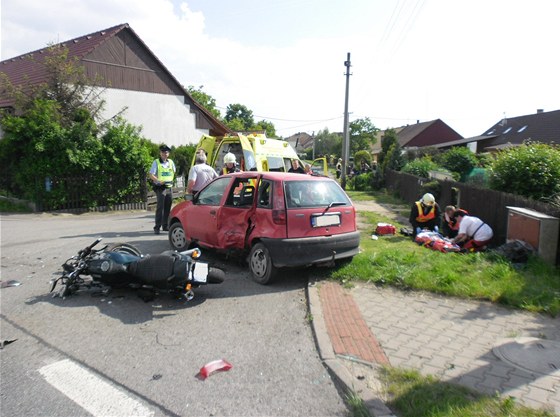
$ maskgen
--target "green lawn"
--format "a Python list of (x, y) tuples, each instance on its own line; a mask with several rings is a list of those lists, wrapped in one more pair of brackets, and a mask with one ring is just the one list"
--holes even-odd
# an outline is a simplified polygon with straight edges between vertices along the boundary
[[(410, 227), (410, 224), (400, 224), (394, 220), (375, 213), (363, 211), (358, 213), (362, 222), (368, 225), (361, 232), (361, 253), (354, 258), (352, 262), (332, 271), (331, 277), (346, 283), (356, 279), (408, 289), (422, 290), (465, 298), (482, 299), (513, 307), (535, 312), (544, 312), (554, 316), (560, 314), (560, 270), (547, 264), (535, 257), (522, 267), (516, 266), (491, 251), (471, 254), (443, 253), (431, 250), (418, 245), (409, 238), (398, 234), (393, 236), (380, 236), (378, 240), (373, 240), (371, 236), (377, 222), (388, 222), (394, 224), (399, 231), (401, 227)], [(393, 210), (403, 215), (407, 209), (407, 205), (392, 196), (381, 193), (347, 192), (354, 201), (373, 200), (381, 204), (390, 205)]]

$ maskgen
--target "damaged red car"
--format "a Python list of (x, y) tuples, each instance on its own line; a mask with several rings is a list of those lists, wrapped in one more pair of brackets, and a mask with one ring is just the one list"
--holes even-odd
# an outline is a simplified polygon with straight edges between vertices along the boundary
[(234, 251), (246, 255), (253, 279), (258, 283), (267, 284), (276, 276), (280, 268), (330, 264), (343, 259), (348, 260), (358, 253), (360, 237), (357, 229), (355, 208), (346, 194), (336, 181), (326, 177), (291, 173), (271, 172), (244, 172), (217, 177), (194, 196), (186, 196), (187, 200), (173, 207), (169, 219), (169, 241), (174, 249), (181, 251), (194, 245), (229, 252)]

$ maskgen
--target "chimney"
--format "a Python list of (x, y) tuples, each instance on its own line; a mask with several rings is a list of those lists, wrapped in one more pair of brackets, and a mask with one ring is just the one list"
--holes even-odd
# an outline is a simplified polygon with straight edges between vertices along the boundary
[(537, 109), (537, 114), (543, 113), (544, 111), (544, 109)]

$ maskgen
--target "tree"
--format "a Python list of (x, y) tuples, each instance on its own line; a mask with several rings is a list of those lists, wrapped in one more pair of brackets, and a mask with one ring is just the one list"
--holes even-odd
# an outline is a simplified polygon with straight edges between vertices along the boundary
[(396, 131), (393, 129), (387, 129), (384, 134), (381, 140), (381, 151), (378, 157), (378, 165), (380, 166), (383, 164), (384, 160), (390, 149), (394, 144), (398, 144), (398, 141)]
[(276, 134), (275, 127), (273, 123), (265, 120), (262, 120), (257, 123), (254, 126), (251, 130), (264, 130), (267, 137), (271, 138), (275, 138)]
[(381, 140), (381, 151), (378, 157), (378, 163), (376, 171), (374, 173), (372, 180), (374, 189), (381, 189), (385, 184), (385, 173), (387, 169), (400, 170), (405, 164), (405, 159), (402, 153), (401, 147), (398, 143), (396, 131), (393, 129), (387, 129)]
[[(226, 114), (224, 118), (228, 126), (234, 130), (241, 131), (245, 130), (245, 131), (253, 129), (254, 123), (253, 112), (245, 106), (241, 104), (229, 104), (226, 110)], [(237, 129), (241, 123), (242, 129)]]
[(315, 148), (315, 155), (341, 155), (342, 145), (342, 137), (338, 134), (333, 132), (331, 133), (328, 128), (324, 128), (326, 129), (321, 130), (314, 136)]
[[(74, 125), (74, 120), (77, 109), (85, 109), (91, 116), (92, 120), (98, 122), (105, 103), (100, 97), (104, 90), (101, 86), (101, 78), (88, 79), (83, 67), (79, 65), (77, 57), (68, 58), (68, 48), (60, 45), (51, 45), (46, 49), (42, 64), (46, 69), (48, 76), (46, 81), (42, 83), (25, 87), (11, 85), (7, 77), (3, 77), (1, 83), (3, 93), (15, 100), (16, 114), (21, 114), (35, 105), (35, 99), (51, 100), (58, 103), (58, 113), (60, 117), (60, 123), (64, 126)], [(32, 56), (26, 59), (35, 60)]]
[(464, 181), (468, 175), (477, 164), (477, 160), (476, 157), (472, 151), (465, 147), (454, 147), (436, 157), (436, 161), (449, 171), (459, 174), (460, 180)]
[(349, 123), (350, 139), (350, 155), (362, 150), (369, 150), (376, 141), (376, 135), (379, 130), (373, 124), (367, 116), (367, 118), (357, 119)]
[(221, 121), (221, 114), (219, 110), (216, 106), (216, 100), (211, 96), (202, 90), (203, 88), (203, 84), (196, 88), (190, 84), (187, 88), (187, 92), (191, 95), (193, 99), (211, 113), (215, 117)]
[(356, 165), (356, 166), (360, 166), (363, 160), (366, 164), (371, 165), (371, 160), (372, 158), (370, 152), (365, 150), (360, 150), (362, 151), (357, 151), (354, 155), (354, 161)]
[(497, 190), (517, 194), (535, 199), (543, 199), (550, 198), (560, 192), (560, 146), (529, 142), (522, 145), (504, 150), (498, 153), (491, 168), (490, 187)]
[(69, 59), (67, 49), (60, 47), (48, 48), (44, 62), (48, 75), (48, 81), (32, 89), (6, 88), (16, 100), (16, 114), (3, 114), (0, 123), (5, 136), (0, 142), (0, 164), (9, 178), (5, 186), (6, 190), (19, 197), (41, 202), (50, 207), (61, 206), (68, 198), (67, 184), (82, 181), (81, 195), (82, 203), (88, 206), (95, 206), (99, 201), (112, 202), (134, 189), (138, 190), (150, 161), (140, 129), (117, 117), (97, 124), (104, 102), (100, 98), (96, 81), (88, 80), (75, 59)]

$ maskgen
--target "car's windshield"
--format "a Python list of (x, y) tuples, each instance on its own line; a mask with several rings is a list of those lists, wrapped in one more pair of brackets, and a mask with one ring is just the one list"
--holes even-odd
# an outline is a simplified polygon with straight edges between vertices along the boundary
[(339, 185), (333, 181), (285, 181), (285, 191), (288, 208), (305, 207), (323, 207), (339, 205), (351, 205), (350, 201), (345, 193)]

